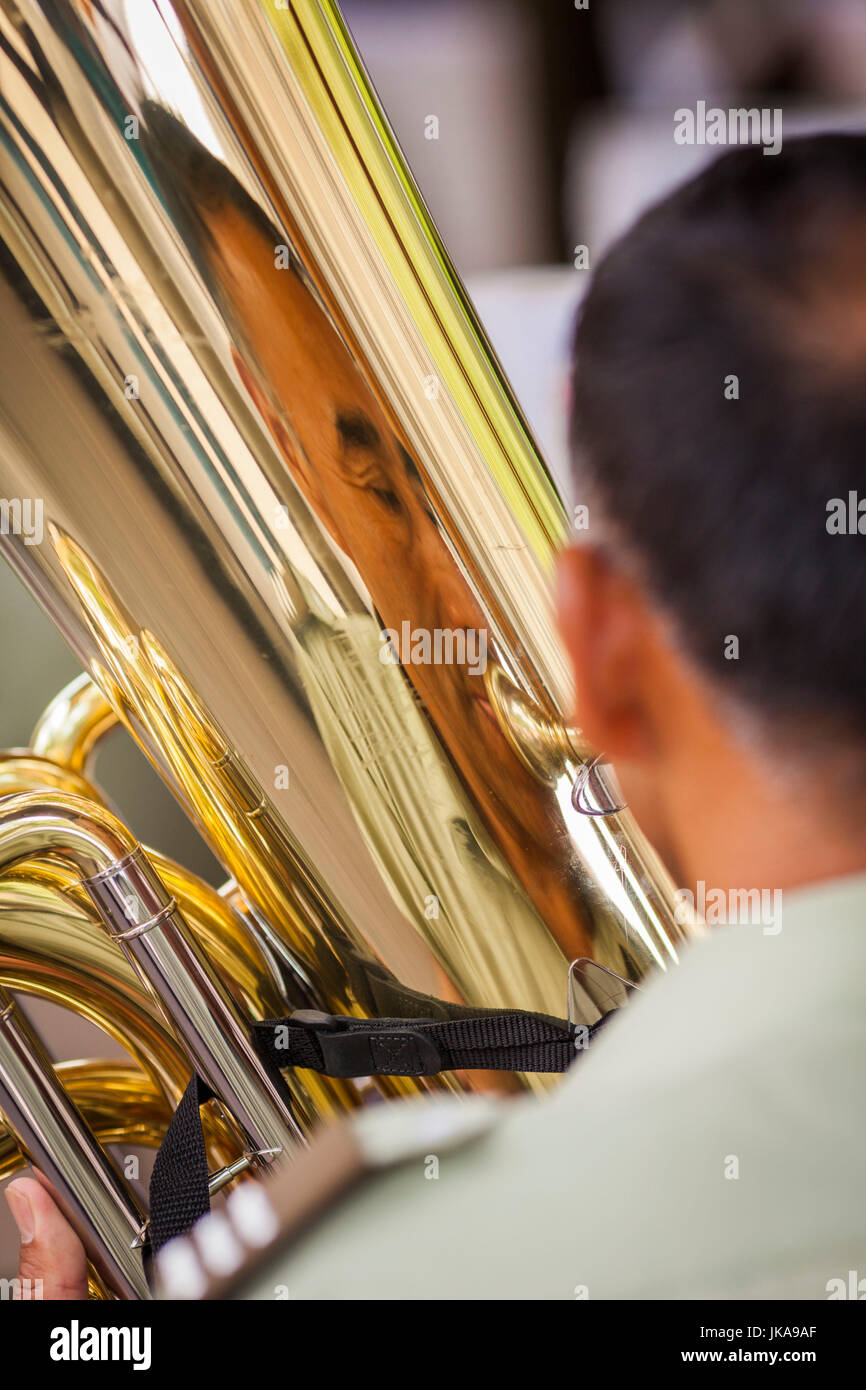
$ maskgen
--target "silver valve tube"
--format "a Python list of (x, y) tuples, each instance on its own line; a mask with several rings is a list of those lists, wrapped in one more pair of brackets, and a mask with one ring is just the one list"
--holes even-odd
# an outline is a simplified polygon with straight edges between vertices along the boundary
[(145, 1220), (134, 1195), (57, 1079), (51, 1062), (33, 1028), (12, 996), (0, 987), (0, 1109), (21, 1148), (83, 1242), (90, 1261), (111, 1290), (121, 1299), (148, 1299), (150, 1295), (139, 1250), (133, 1248)]

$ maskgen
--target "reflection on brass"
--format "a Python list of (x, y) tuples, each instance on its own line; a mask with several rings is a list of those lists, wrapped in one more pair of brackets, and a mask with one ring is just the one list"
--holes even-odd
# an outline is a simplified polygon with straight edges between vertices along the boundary
[[(552, 564), (567, 531), (564, 507), (405, 165), (336, 6), (325, 0), (144, 0), (111, 10), (66, 0), (0, 0), (0, 495), (41, 500), (41, 533), (0, 535), (5, 555), (63, 632), (87, 673), (38, 722), (33, 749), (0, 762), (0, 791), (98, 805), (92, 764), (99, 741), (116, 719), (137, 741), (222, 861), (243, 911), (155, 855), (138, 865), (143, 896), (154, 869), (204, 955), (246, 1016), (303, 1005), (360, 1015), (444, 1017), (456, 1005), (561, 1011), (569, 962), (580, 955), (633, 982), (678, 958), (670, 881), (627, 812), (582, 815), (571, 795), (593, 753), (573, 726), (567, 666), (553, 625)], [(46, 991), (51, 949), (69, 972), (60, 994), (109, 1028), (110, 1008), (82, 942), (95, 920), (63, 858), (46, 838), (37, 857), (11, 866), (1, 892), (39, 891), (41, 907), (11, 900), (24, 934), (49, 911), (60, 915), (54, 948), (44, 941), (21, 986)], [(177, 1055), (195, 1055), (197, 1020), (173, 1015), (174, 1046), (153, 1051), (140, 985), (127, 1035), (134, 1058), (164, 1095), (177, 1084)], [(300, 1120), (359, 1102), (360, 1087), (297, 1074), (291, 1081)], [(380, 1081), (386, 1096), (438, 1085), (538, 1084), (475, 1076)], [(122, 946), (153, 949), (152, 918), (140, 917)], [(107, 977), (132, 999), (117, 940), (102, 940), (119, 957)]]
[(44, 757), (88, 778), (100, 741), (117, 724), (117, 715), (104, 694), (87, 675), (83, 675), (68, 684), (44, 711), (33, 731), (31, 742), (33, 753)]

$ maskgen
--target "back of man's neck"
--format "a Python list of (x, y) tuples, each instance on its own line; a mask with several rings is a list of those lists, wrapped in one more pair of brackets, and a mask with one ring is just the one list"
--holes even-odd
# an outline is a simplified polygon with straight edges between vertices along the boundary
[(834, 807), (827, 789), (810, 778), (766, 777), (759, 764), (731, 757), (716, 778), (681, 786), (677, 804), (671, 815), (674, 874), (682, 879), (682, 886), (693, 888), (702, 881), (706, 888), (792, 891), (812, 884), (866, 872), (866, 836), (847, 807)]

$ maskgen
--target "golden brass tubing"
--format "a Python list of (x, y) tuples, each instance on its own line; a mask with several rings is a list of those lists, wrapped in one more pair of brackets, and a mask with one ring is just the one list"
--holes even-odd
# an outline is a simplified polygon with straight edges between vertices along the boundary
[[(112, 706), (90, 676), (84, 673), (66, 685), (46, 707), (35, 726), (29, 749), (0, 754), (0, 796), (49, 786), (104, 801), (91, 779), (100, 740), (121, 721)], [(251, 945), (260, 930), (248, 915), (240, 916), (241, 903), (218, 893), (170, 859), (149, 848), (145, 852), (177, 899), (190, 923), (230, 985), (235, 984), (242, 1000), (257, 1019), (279, 1012), (283, 999), (262, 976), (262, 960)], [(56, 865), (47, 871), (44, 861), (31, 867), (36, 882), (53, 882), (80, 902), (87, 897), (74, 881), (59, 882)], [(236, 883), (231, 882), (235, 894), (240, 898)]]
[[(19, 864), (0, 879), (0, 984), (55, 1001), (97, 1024), (123, 1045), (176, 1103), (189, 1078), (190, 1065), (128, 961), (107, 936), (84, 889), (64, 862), (45, 859)], [(147, 851), (189, 925), (239, 1005), (255, 1019), (282, 1016), (286, 1011), (277, 987), (251, 940), (246, 938), (234, 912), (213, 890), (163, 857)], [(299, 1119), (307, 1129), (315, 1118), (358, 1105), (358, 1093), (345, 1081), (296, 1070), (287, 1079)], [(229, 1156), (224, 1145), (220, 1161), (229, 1161)]]
[(124, 861), (138, 846), (129, 833), (115, 817), (94, 801), (64, 791), (49, 796), (41, 790), (33, 793), (22, 793), (4, 797), (0, 803), (0, 869), (6, 870), (18, 863), (48, 855), (67, 864), (81, 881), (88, 882), (98, 877), (111, 864)]
[[(103, 1059), (76, 1060), (55, 1063), (55, 1070), (69, 1096), (83, 1113), (92, 1130), (103, 1145), (122, 1144), (151, 1148), (159, 1145), (173, 1113), (171, 1106), (151, 1077), (138, 1068), (124, 1061)], [(26, 1159), (16, 1149), (14, 1138), (0, 1119), (0, 1180), (8, 1177), (25, 1165)]]
[(86, 915), (76, 904), (43, 885), (4, 877), (0, 882), (0, 982), (9, 989), (40, 997), (71, 1010), (102, 1029), (131, 1054), (169, 1104), (176, 1104), (190, 1077), (189, 1061), (165, 1023), (153, 999), (124, 956), (94, 919), (93, 909)]
[[(283, 1010), (281, 995), (267, 963), (245, 932), (242, 924), (214, 890), (157, 852), (147, 849), (145, 853), (177, 902), (181, 912), (238, 1003), (257, 1019), (278, 1016)], [(43, 858), (23, 862), (8, 873), (11, 880), (39, 885), (61, 894), (96, 921), (92, 901), (71, 867), (61, 858), (50, 854)]]
[[(63, 1006), (101, 1029), (127, 1051), (138, 1064), (146, 1080), (145, 1097), (152, 1088), (163, 1096), (167, 1113), (172, 1112), (189, 1080), (190, 1064), (150, 994), (123, 955), (108, 938), (103, 927), (60, 894), (41, 885), (0, 878), (0, 986)], [(236, 1131), (217, 1110), (206, 1107), (209, 1160), (216, 1167), (236, 1159), (240, 1148)]]
[[(258, 950), (241, 920), (225, 900), (202, 880), (157, 851), (146, 849), (147, 857), (178, 902), (182, 912), (237, 999), (256, 1018), (275, 1016), (283, 1011), (282, 995), (265, 956)], [(49, 758), (23, 753), (8, 752), (0, 755), (0, 797), (42, 789), (64, 791), (101, 803), (98, 791), (81, 775), (56, 765)], [(43, 884), (64, 893), (92, 916), (92, 903), (81, 883), (80, 876), (62, 856), (55, 856), (50, 852), (28, 864), (20, 864), (11, 872), (16, 879)], [(48, 710), (61, 702), (62, 693)]]
[[(159, 852), (148, 848), (145, 852), (177, 903), (192, 931), (240, 1007), (254, 1019), (281, 1016), (287, 1011), (278, 973), (231, 902), (199, 878)], [(101, 959), (112, 950), (79, 877), (66, 861), (50, 854), (8, 869), (0, 886), (0, 905), (6, 883), (30, 884), (54, 891), (56, 911), (63, 911), (62, 900), (75, 904), (80, 917), (91, 922), (91, 936)], [(80, 787), (96, 801), (99, 793), (79, 775), (61, 769), (46, 758), (8, 751), (0, 761), (0, 787), (5, 795), (47, 787), (75, 792)], [(315, 1118), (358, 1106), (358, 1090), (348, 1082), (296, 1069), (288, 1079), (298, 1117), (307, 1129)], [(119, 1028), (110, 1026), (112, 1016), (108, 1008), (97, 1022), (126, 1046), (126, 1022)], [(76, 1010), (74, 976), (67, 981), (67, 996), (59, 1001)], [(146, 1049), (135, 1054), (142, 1065), (149, 1069), (150, 1055)], [(188, 1078), (188, 1068), (179, 1087), (171, 1092), (176, 1101)], [(50, 978), (50, 954), (56, 938), (50, 938), (46, 960)], [(135, 980), (134, 972), (128, 971), (128, 981)]]
[(258, 1056), (251, 1042), (248, 1024), (191, 933), (176, 903), (132, 836), (114, 816), (96, 803), (60, 792), (49, 799), (39, 792), (4, 798), (0, 805), (0, 870), (45, 855), (67, 863), (80, 878), (108, 931), (154, 990), (196, 1071), (229, 1109), (248, 1146), (267, 1161), (302, 1139), (285, 1091)]
[(31, 740), (33, 752), (85, 777), (90, 778), (99, 742), (118, 722), (116, 714), (105, 697), (88, 675), (82, 674), (62, 689), (46, 708), (36, 724)]
[(83, 775), (50, 759), (27, 750), (0, 750), (0, 798), (42, 787), (49, 791), (60, 791), (96, 800), (101, 800), (100, 794)]

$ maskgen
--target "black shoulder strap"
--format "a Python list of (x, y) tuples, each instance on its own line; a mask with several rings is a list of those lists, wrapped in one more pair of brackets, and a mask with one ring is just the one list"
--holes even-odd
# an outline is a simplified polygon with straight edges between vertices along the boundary
[(568, 1068), (574, 1052), (573, 1032), (567, 1023), (544, 1015), (518, 1011), (441, 1021), (430, 1019), (359, 1019), (302, 1009), (284, 1020), (269, 1020), (254, 1024), (253, 1031), (257, 1049), (279, 1068), (301, 1066), (333, 1076), (348, 1078), (372, 1075), (433, 1075), (443, 1070), (484, 1069), (537, 1072), (562, 1072)]
[[(517, 1010), (441, 1020), (409, 1018), (360, 1019), (301, 1010), (285, 1018), (254, 1023), (251, 1035), (259, 1053), (281, 1069), (298, 1066), (336, 1077), (349, 1078), (377, 1075), (426, 1076), (445, 1071), (478, 1069), (547, 1073), (564, 1072), (606, 1020), (591, 1027), (573, 1025), (550, 1016)], [(193, 1077), (177, 1108), (157, 1154), (150, 1183), (150, 1242), (153, 1253), (174, 1236), (183, 1235), (209, 1208), (207, 1161), (199, 1107), (214, 1095), (198, 1076)]]
[(197, 1074), (190, 1081), (177, 1107), (154, 1161), (149, 1188), (150, 1208), (149, 1229), (151, 1250), (155, 1253), (171, 1238), (186, 1231), (202, 1216), (210, 1211), (207, 1157), (199, 1107), (212, 1097), (213, 1093)]

